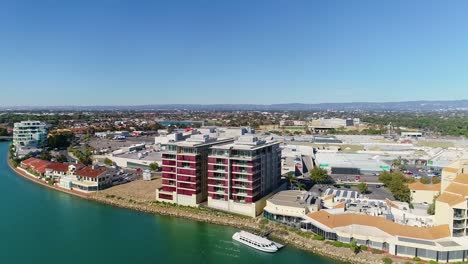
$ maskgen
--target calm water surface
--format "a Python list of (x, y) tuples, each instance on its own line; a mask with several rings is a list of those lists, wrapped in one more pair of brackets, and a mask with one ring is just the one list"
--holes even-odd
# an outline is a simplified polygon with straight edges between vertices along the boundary
[(334, 263), (333, 261), (289, 247), (283, 249), (275, 254), (259, 252), (232, 241), (231, 237), (236, 229), (174, 218), (158, 216), (103, 205), (91, 202), (42, 187), (14, 174), (7, 166), (6, 157), (9, 143), (0, 141), (0, 187), (1, 211), (0, 224), (0, 263), (29, 263), (59, 264), (78, 263), (82, 264), (105, 263), (219, 263), (223, 264), (236, 263), (287, 263), (292, 264), (309, 263)]

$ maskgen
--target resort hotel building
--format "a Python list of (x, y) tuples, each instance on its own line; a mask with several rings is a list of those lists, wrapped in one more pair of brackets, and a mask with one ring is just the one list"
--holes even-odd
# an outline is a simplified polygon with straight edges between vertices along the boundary
[(188, 206), (198, 206), (204, 202), (209, 207), (254, 217), (260, 214), (266, 202), (265, 197), (278, 188), (281, 175), (281, 157), (279, 142), (262, 140), (253, 135), (241, 135), (237, 138), (216, 138), (206, 134), (199, 134), (185, 135), (181, 133), (172, 137), (168, 141), (161, 144), (162, 154), (162, 187), (156, 190), (156, 197), (157, 201), (173, 203)]
[[(412, 200), (427, 204), (432, 204), (435, 198), (435, 215), (427, 215), (427, 213), (418, 213), (416, 209), (412, 209), (403, 203), (395, 202), (388, 200), (380, 202), (376, 201), (355, 199), (351, 202), (337, 202), (325, 209), (305, 214), (301, 223), (301, 229), (315, 233), (322, 236), (328, 240), (335, 240), (347, 243), (355, 241), (360, 245), (387, 252), (392, 255), (410, 258), (417, 257), (424, 260), (433, 260), (439, 262), (456, 262), (468, 260), (468, 160), (458, 160), (442, 170), (441, 184), (425, 187), (418, 184), (412, 186)], [(268, 216), (272, 219), (272, 212), (279, 212), (270, 210)], [(282, 214), (288, 215), (287, 209), (283, 209)], [(332, 194), (323, 199), (333, 199)], [(292, 216), (297, 217), (296, 213)]]
[(43, 177), (52, 179), (57, 182), (59, 187), (70, 190), (74, 190), (87, 193), (105, 189), (106, 188), (112, 186), (112, 181), (110, 173), (108, 173), (106, 169), (102, 168), (89, 167), (79, 163), (71, 163), (73, 164), (46, 161), (35, 158), (30, 158), (20, 162), (20, 169), (37, 177)]

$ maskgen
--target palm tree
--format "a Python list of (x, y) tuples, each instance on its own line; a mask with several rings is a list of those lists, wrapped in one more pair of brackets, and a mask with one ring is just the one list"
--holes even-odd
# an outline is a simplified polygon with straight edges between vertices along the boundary
[(286, 179), (289, 183), (289, 189), (292, 189), (293, 184), (297, 181), (295, 175), (294, 177), (294, 173), (293, 172), (289, 172), (285, 177)]
[(306, 187), (304, 183), (300, 182), (298, 182), (297, 181), (296, 186), (298, 189), (299, 190), (305, 190), (305, 186)]

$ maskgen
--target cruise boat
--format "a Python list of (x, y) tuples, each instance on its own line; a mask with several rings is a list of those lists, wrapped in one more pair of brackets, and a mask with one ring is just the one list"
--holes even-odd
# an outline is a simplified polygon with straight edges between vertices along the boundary
[(272, 241), (271, 241), (264, 237), (259, 236), (245, 231), (240, 231), (235, 233), (232, 237), (235, 240), (241, 243), (261, 251), (272, 253), (276, 252), (277, 251), (284, 246), (280, 244)]

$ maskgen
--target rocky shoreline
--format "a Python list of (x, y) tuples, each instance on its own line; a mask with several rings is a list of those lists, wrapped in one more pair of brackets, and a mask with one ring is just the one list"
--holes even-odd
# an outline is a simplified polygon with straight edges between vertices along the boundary
[(254, 232), (259, 232), (265, 229), (273, 229), (272, 237), (287, 245), (316, 254), (336, 260), (349, 263), (370, 264), (382, 263), (382, 259), (386, 255), (374, 254), (370, 252), (362, 252), (355, 254), (348, 248), (339, 248), (328, 244), (323, 241), (315, 240), (303, 237), (295, 232), (291, 232), (287, 227), (270, 221), (266, 225), (262, 225), (259, 219), (255, 219), (226, 213), (204, 208), (197, 208), (185, 207), (153, 202), (135, 201), (131, 199), (126, 199), (122, 197), (109, 196), (105, 196), (99, 193), (89, 194), (84, 194), (64, 189), (56, 186), (50, 185), (34, 177), (19, 169), (14, 167), (9, 158), (7, 158), (9, 167), (17, 174), (41, 185), (52, 189), (58, 191), (73, 195), (84, 199), (104, 204), (138, 211), (148, 213), (181, 218), (213, 224), (233, 227)]

